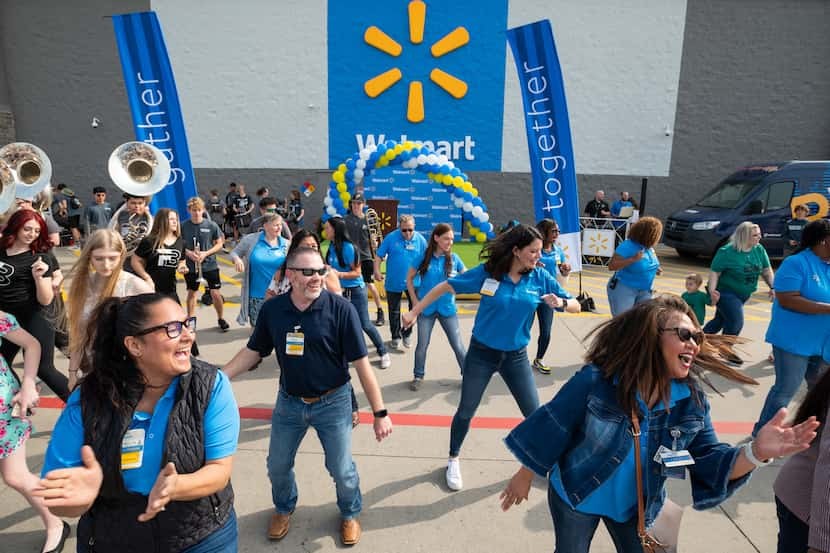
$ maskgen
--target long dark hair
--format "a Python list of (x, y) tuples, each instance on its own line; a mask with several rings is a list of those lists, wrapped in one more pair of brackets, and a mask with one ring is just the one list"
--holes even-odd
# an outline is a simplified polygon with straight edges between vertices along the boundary
[[(637, 407), (637, 392), (641, 390), (645, 401), (656, 392), (665, 406), (669, 406), (671, 379), (666, 369), (660, 346), (660, 332), (675, 314), (685, 314), (698, 326), (693, 311), (679, 296), (664, 293), (651, 300), (637, 304), (632, 308), (600, 325), (590, 332), (587, 337), (591, 342), (585, 357), (586, 362), (596, 365), (607, 379), (617, 378), (617, 398), (619, 406), (627, 416)], [(695, 378), (694, 374), (703, 369), (710, 370), (727, 379), (746, 384), (758, 384), (755, 380), (728, 366), (721, 358), (720, 338), (706, 335), (695, 361), (695, 372), (690, 371), (688, 380), (691, 388)]]
[(798, 253), (806, 249), (811, 249), (830, 236), (830, 220), (822, 218), (809, 223), (803, 228), (801, 236), (801, 241), (795, 253)]
[(89, 321), (88, 342), (81, 345), (82, 358), (79, 367), (84, 375), (80, 382), (81, 404), (84, 420), (90, 422), (85, 427), (85, 443), (100, 443), (102, 451), (95, 451), (97, 458), (109, 460), (108, 466), (118, 466), (122, 438), (145, 388), (146, 382), (129, 353), (124, 343), (126, 337), (135, 335), (145, 327), (151, 307), (162, 301), (173, 301), (168, 296), (158, 293), (149, 293), (123, 298), (107, 298), (94, 310)]
[(830, 370), (826, 370), (822, 376), (818, 381), (807, 393), (797, 411), (794, 424), (798, 424), (804, 421), (811, 416), (815, 416), (821, 424), (818, 431), (821, 432), (827, 420), (827, 413), (830, 406)]
[[(422, 261), (417, 270), (421, 277), (425, 275), (430, 265), (431, 260), (437, 249), (437, 244), (436, 239), (448, 232), (453, 232), (452, 227), (445, 223), (438, 223), (434, 227), (429, 239), (427, 247)], [(453, 263), (452, 252), (449, 251), (444, 253), (444, 271), (446, 276), (449, 276), (452, 271)]]
[[(353, 243), (348, 232), (346, 224), (343, 218), (339, 217), (331, 217), (328, 221), (334, 231), (334, 237), (328, 237), (330, 241), (330, 245), (326, 253), (325, 259), (327, 263), (333, 246), (339, 264), (343, 267), (347, 266), (343, 257), (343, 243)], [(357, 263), (359, 258), (355, 248), (355, 263)]]
[(36, 221), (40, 228), (40, 233), (30, 246), (31, 253), (44, 253), (51, 250), (52, 246), (49, 240), (47, 227), (43, 218), (40, 214), (35, 211), (27, 209), (20, 209), (11, 216), (2, 231), (2, 236), (0, 236), (0, 248), (5, 250), (12, 246), (19, 232), (26, 223), (32, 220)]
[(498, 236), (493, 240), (485, 245), (479, 255), (479, 259), (486, 260), (484, 268), (495, 280), (499, 280), (509, 272), (514, 257), (513, 248), (523, 249), (535, 240), (543, 240), (541, 235), (535, 227), (519, 224), (508, 231)]
[(552, 219), (546, 218), (541, 220), (536, 224), (536, 228), (539, 232), (542, 238), (543, 244), (543, 249), (546, 250), (550, 248), (555, 241), (550, 236), (551, 231), (558, 226), (557, 222)]
[(308, 230), (302, 228), (292, 235), (292, 239), (286, 254), (286, 262), (280, 267), (280, 275), (278, 281), (282, 281), (285, 276), (285, 272), (287, 267), (287, 259), (293, 252), (299, 248), (301, 243), (309, 236), (313, 238), (316, 242), (318, 251), (320, 250), (320, 241), (318, 236), (314, 233)]

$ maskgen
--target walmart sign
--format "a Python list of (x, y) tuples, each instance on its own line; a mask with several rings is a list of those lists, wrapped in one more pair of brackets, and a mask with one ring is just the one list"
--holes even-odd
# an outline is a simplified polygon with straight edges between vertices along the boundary
[(455, 0), (448, 2), (354, 0), (348, 2), (328, 0), (329, 166), (334, 168), (347, 156), (371, 144), (380, 143), (388, 139), (422, 141), (453, 161), (464, 171), (500, 171), (501, 167), (507, 0)]

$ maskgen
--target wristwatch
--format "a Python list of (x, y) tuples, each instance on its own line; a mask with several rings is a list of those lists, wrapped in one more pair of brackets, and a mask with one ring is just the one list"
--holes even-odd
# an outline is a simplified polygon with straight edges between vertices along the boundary
[(773, 461), (773, 457), (764, 461), (759, 460), (753, 453), (752, 448), (753, 440), (744, 445), (744, 452), (747, 460), (757, 467), (765, 466), (769, 464)]
[(388, 416), (388, 412), (387, 409), (383, 409), (373, 412), (374, 417), (377, 418), (384, 418)]

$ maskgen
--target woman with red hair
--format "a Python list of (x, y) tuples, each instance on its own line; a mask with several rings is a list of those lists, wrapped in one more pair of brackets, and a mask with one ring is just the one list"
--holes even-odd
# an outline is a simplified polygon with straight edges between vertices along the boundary
[[(38, 213), (28, 210), (19, 210), (10, 217), (0, 236), (0, 309), (15, 316), (22, 328), (34, 336), (41, 345), (38, 377), (64, 401), (69, 397), (68, 378), (54, 367), (55, 328), (46, 308), (53, 302), (55, 295), (53, 280), (60, 271), (58, 262), (52, 253), (45, 222)], [(18, 345), (5, 340), (0, 346), (0, 352), (10, 366), (19, 350)]]

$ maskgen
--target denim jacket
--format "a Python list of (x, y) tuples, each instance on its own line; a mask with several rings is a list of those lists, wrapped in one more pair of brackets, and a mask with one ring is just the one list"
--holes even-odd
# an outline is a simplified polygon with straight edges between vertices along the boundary
[[(541, 476), (548, 478), (553, 467), (558, 464), (564, 488), (572, 505), (577, 505), (611, 476), (633, 446), (631, 415), (621, 411), (616, 397), (617, 387), (593, 365), (587, 365), (571, 378), (551, 401), (540, 407), (513, 430), (504, 440), (508, 448), (524, 466)], [(671, 449), (673, 445), (672, 429), (681, 431), (675, 444), (677, 449), (688, 449), (696, 464), (688, 465), (694, 509), (711, 508), (726, 500), (736, 489), (748, 481), (751, 473), (730, 482), (729, 477), (740, 450), (717, 440), (709, 415), (710, 407), (704, 393), (694, 383), (691, 396), (677, 402), (670, 411), (658, 410), (640, 424), (648, 426), (648, 446), (647, 461), (643, 466), (646, 526), (651, 527), (665, 500), (665, 479), (660, 466), (652, 460), (661, 444)]]

